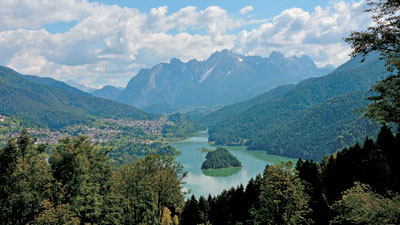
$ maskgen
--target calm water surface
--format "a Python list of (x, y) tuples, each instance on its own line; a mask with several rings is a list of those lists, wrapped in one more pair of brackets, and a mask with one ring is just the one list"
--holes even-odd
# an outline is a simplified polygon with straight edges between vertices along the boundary
[(294, 160), (283, 157), (269, 156), (262, 152), (247, 151), (239, 147), (225, 147), (241, 161), (243, 167), (239, 172), (228, 177), (213, 177), (204, 175), (201, 170), (201, 165), (205, 158), (206, 154), (201, 151), (202, 148), (215, 149), (215, 147), (208, 145), (208, 135), (206, 132), (202, 132), (194, 137), (172, 143), (175, 148), (181, 152), (181, 155), (176, 158), (176, 161), (180, 162), (184, 167), (184, 171), (188, 171), (188, 175), (185, 180), (186, 184), (184, 185), (185, 189), (190, 190), (189, 198), (193, 193), (197, 198), (201, 195), (207, 197), (209, 194), (214, 195), (221, 193), (224, 189), (228, 189), (237, 185), (242, 184), (246, 185), (249, 180), (258, 174), (262, 173), (266, 165), (281, 161)]

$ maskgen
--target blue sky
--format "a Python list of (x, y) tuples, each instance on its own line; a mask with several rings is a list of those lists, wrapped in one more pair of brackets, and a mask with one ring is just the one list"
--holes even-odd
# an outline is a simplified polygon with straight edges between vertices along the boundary
[(4, 0), (0, 9), (0, 64), (11, 67), (19, 72), (51, 77), (65, 81), (70, 80), (94, 87), (100, 87), (107, 84), (123, 86), (142, 68), (150, 67), (160, 62), (168, 62), (170, 58), (178, 58), (185, 62), (191, 59), (203, 60), (217, 50), (228, 49), (244, 55), (258, 55), (266, 57), (273, 51), (282, 52), (285, 56), (304, 55), (310, 56), (318, 66), (332, 65), (337, 66), (349, 59), (350, 47), (342, 40), (352, 31), (365, 29), (370, 23), (370, 16), (363, 12), (366, 7), (366, 0), (337, 0), (333, 1), (311, 0), (220, 0), (216, 1), (206, 0), (103, 0), (95, 1), (89, 0), (25, 1)]
[[(218, 6), (224, 9), (232, 15), (240, 16), (240, 10), (247, 6), (252, 6), (251, 17), (256, 19), (271, 18), (280, 14), (283, 10), (296, 7), (310, 12), (314, 11), (314, 8), (318, 6), (325, 7), (336, 1), (328, 0), (278, 0), (280, 1), (272, 0), (217, 0), (163, 0), (165, 1), (159, 0), (146, 1), (140, 0), (90, 0), (89, 2), (105, 4), (106, 5), (117, 5), (122, 7), (135, 8), (139, 9), (140, 11), (147, 12), (154, 8), (165, 6), (168, 6), (168, 14), (179, 11), (181, 9), (190, 6), (195, 6), (201, 9), (204, 9), (210, 6)], [(77, 21), (72, 21), (70, 22), (58, 22), (44, 25), (44, 28), (51, 33), (61, 33), (68, 30), (77, 24)], [(349, 2), (352, 0), (345, 0), (345, 2)]]
[(195, 6), (201, 8), (205, 8), (209, 6), (218, 6), (226, 10), (231, 13), (238, 13), (241, 8), (249, 5), (254, 6), (253, 15), (264, 18), (267, 17), (272, 17), (279, 14), (281, 12), (286, 9), (296, 7), (301, 8), (307, 11), (312, 11), (317, 6), (324, 7), (336, 1), (326, 0), (256, 0), (163, 0), (154, 0), (150, 1), (136, 0), (103, 0), (97, 1), (93, 0), (90, 2), (98, 2), (110, 5), (116, 4), (123, 7), (137, 8), (142, 11), (148, 11), (152, 8), (167, 5), (171, 12), (175, 12), (182, 8), (189, 6)]

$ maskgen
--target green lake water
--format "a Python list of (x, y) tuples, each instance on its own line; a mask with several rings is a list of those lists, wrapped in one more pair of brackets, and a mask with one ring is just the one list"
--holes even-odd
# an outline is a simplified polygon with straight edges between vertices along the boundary
[(190, 190), (190, 197), (193, 193), (197, 198), (201, 195), (207, 197), (209, 194), (214, 195), (221, 193), (224, 189), (228, 189), (236, 186), (240, 184), (246, 185), (249, 180), (257, 175), (262, 173), (267, 164), (271, 164), (278, 163), (282, 161), (295, 161), (297, 160), (279, 156), (268, 155), (261, 151), (248, 151), (243, 147), (235, 147), (225, 146), (228, 150), (240, 160), (243, 166), (238, 173), (225, 177), (216, 177), (204, 175), (201, 169), (201, 166), (207, 153), (201, 151), (202, 148), (215, 149), (215, 147), (208, 145), (208, 135), (206, 132), (202, 132), (194, 137), (172, 143), (175, 148), (182, 153), (175, 159), (184, 166), (184, 170), (188, 172), (188, 175), (185, 180), (186, 184), (184, 184), (185, 191)]

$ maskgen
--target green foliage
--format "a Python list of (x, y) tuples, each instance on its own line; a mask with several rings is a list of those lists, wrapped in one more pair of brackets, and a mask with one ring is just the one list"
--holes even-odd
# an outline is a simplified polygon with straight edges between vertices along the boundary
[(55, 207), (53, 203), (47, 200), (43, 200), (43, 210), (37, 217), (34, 222), (34, 224), (39, 225), (57, 225), (61, 224), (72, 225), (76, 225), (80, 224), (80, 222), (78, 218), (72, 216), (71, 208), (69, 204), (59, 204), (59, 205)]
[(330, 223), (331, 225), (348, 224), (359, 224), (368, 225), (379, 224), (383, 225), (396, 224), (400, 224), (400, 195), (397, 195), (392, 198), (387, 198), (373, 192), (370, 186), (356, 182), (355, 186), (345, 191), (340, 199), (332, 205), (332, 208), (335, 213), (335, 216)]
[(105, 152), (85, 138), (81, 137), (72, 140), (68, 139), (64, 140), (49, 160), (53, 173), (54, 178), (59, 182), (62, 188), (59, 201), (71, 204), (73, 213), (79, 218), (82, 223), (99, 223), (105, 215), (103, 204), (105, 204), (105, 194), (110, 190), (110, 180), (112, 172), (112, 168), (108, 163), (108, 159)]
[(378, 82), (371, 90), (375, 95), (366, 98), (371, 101), (365, 111), (365, 116), (373, 119), (383, 124), (391, 123), (395, 123), (400, 125), (400, 75), (391, 75), (385, 79)]
[(293, 224), (291, 225), (300, 224), (309, 224), (305, 216), (309, 211), (307, 195), (303, 192), (303, 187), (298, 177), (294, 176), (293, 170), (291, 168), (291, 163), (280, 165), (267, 166), (264, 172), (263, 181), (260, 191), (259, 199), (259, 203), (256, 208), (252, 209), (253, 219), (253, 224), (261, 224), (280, 225)]
[(370, 90), (375, 95), (368, 98), (371, 102), (366, 109), (366, 116), (384, 124), (393, 122), (399, 124), (400, 122), (400, 42), (399, 38), (400, 32), (400, 18), (399, 14), (400, 8), (400, 2), (397, 0), (377, 0), (379, 1), (368, 0), (370, 8), (365, 11), (374, 13), (372, 17), (374, 25), (361, 32), (352, 32), (350, 36), (345, 39), (353, 47), (352, 57), (360, 54), (364, 57), (372, 52), (378, 52), (385, 61), (387, 66), (387, 73), (395, 73), (380, 81)]
[(206, 160), (202, 163), (201, 169), (205, 170), (210, 169), (218, 169), (234, 167), (242, 167), (241, 162), (226, 149), (222, 148), (218, 148), (214, 151), (208, 152), (206, 156)]
[(30, 140), (25, 130), (17, 140), (11, 139), (5, 147), (0, 151), (0, 221), (4, 224), (25, 224), (33, 222), (36, 216), (40, 211), (43, 206), (44, 199), (53, 199), (52, 189), (54, 184), (48, 164), (43, 156), (44, 146), (32, 146)]
[(162, 212), (165, 208), (169, 208), (172, 224), (177, 224), (177, 217), (183, 209), (184, 197), (182, 190), (182, 180), (186, 174), (182, 172), (182, 166), (174, 161), (170, 156), (161, 156), (157, 154), (150, 154), (132, 164), (126, 164), (117, 169), (112, 167), (106, 151), (83, 137), (63, 140), (54, 151), (49, 160), (45, 156), (46, 145), (34, 146), (25, 131), (18, 140), (10, 140), (7, 146), (0, 150), (0, 218), (1, 224), (160, 224), (162, 220)]

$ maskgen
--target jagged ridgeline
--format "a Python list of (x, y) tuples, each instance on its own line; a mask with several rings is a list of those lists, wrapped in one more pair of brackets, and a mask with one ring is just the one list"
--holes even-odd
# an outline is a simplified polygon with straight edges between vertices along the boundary
[(325, 155), (341, 149), (363, 139), (366, 135), (375, 137), (378, 129), (369, 121), (365, 119), (356, 111), (365, 107), (366, 103), (365, 98), (366, 93), (372, 85), (384, 75), (385, 67), (383, 62), (379, 60), (379, 55), (370, 55), (364, 63), (360, 63), (360, 58), (356, 57), (343, 65), (327, 76), (305, 80), (296, 85), (282, 86), (250, 100), (225, 107), (205, 117), (202, 122), (209, 124), (210, 140), (219, 145), (246, 145), (250, 149), (264, 150), (270, 154), (276, 154), (291, 157), (297, 157), (319, 159)]
[(25, 125), (33, 125), (54, 128), (60, 128), (68, 125), (91, 122), (95, 117), (110, 118), (149, 119), (153, 119), (154, 116), (147, 114), (140, 110), (131, 106), (100, 98), (94, 97), (87, 93), (78, 90), (69, 86), (64, 83), (48, 78), (42, 78), (31, 76), (24, 76), (9, 68), (0, 66), (0, 114), (20, 119), (24, 121)]
[(212, 54), (208, 59), (203, 61), (191, 60), (187, 62), (183, 62), (178, 59), (173, 59), (168, 63), (161, 63), (149, 69), (143, 69), (129, 81), (126, 88), (119, 95), (115, 100), (145, 109), (146, 108), (152, 109), (161, 106), (166, 109), (174, 108), (225, 105), (244, 100), (262, 93), (267, 90), (285, 84), (296, 83), (307, 78), (325, 75), (332, 71), (332, 67), (318, 68), (310, 58), (306, 56), (285, 58), (281, 53), (274, 52), (267, 58), (256, 56), (248, 56), (240, 55), (228, 50), (224, 50)]

